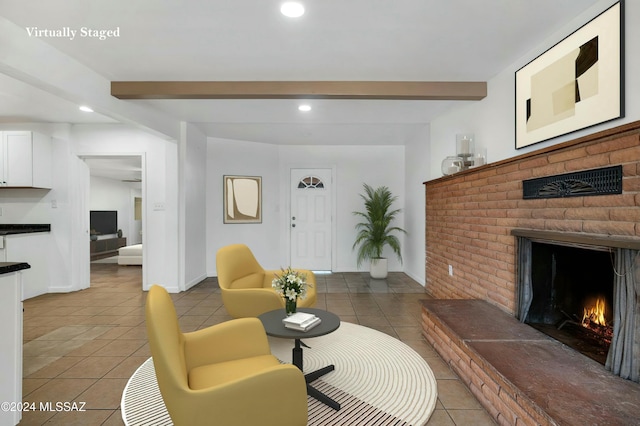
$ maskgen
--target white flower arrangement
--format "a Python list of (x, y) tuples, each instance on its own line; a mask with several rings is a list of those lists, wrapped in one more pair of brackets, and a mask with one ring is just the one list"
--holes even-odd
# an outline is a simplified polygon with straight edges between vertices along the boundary
[(306, 274), (293, 270), (290, 266), (286, 270), (282, 268), (282, 273), (280, 276), (276, 275), (272, 282), (272, 286), (277, 293), (294, 302), (297, 298), (306, 299), (308, 283), (306, 281)]

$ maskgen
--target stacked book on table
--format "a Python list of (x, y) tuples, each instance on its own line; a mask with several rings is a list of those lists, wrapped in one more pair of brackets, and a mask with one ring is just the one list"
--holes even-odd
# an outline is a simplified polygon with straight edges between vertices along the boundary
[(313, 314), (309, 313), (301, 312), (296, 312), (282, 320), (285, 327), (291, 329), (299, 331), (307, 331), (311, 329), (321, 323), (321, 319)]

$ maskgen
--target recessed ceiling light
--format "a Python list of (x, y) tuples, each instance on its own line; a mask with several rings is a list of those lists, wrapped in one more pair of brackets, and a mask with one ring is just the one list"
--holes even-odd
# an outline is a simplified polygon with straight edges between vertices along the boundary
[(298, 108), (300, 111), (307, 112), (311, 110), (311, 106), (306, 104), (302, 104), (304, 105), (300, 105)]
[(295, 2), (286, 2), (281, 5), (280, 11), (283, 15), (294, 18), (299, 17), (303, 15), (305, 11), (304, 7), (301, 3)]
[(95, 112), (90, 107), (86, 106), (85, 107), (84, 105), (79, 107), (80, 110), (86, 112)]

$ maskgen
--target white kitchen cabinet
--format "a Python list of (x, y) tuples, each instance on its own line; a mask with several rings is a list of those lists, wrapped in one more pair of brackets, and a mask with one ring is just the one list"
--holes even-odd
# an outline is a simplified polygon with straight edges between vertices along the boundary
[(55, 277), (50, 274), (50, 266), (49, 264), (51, 257), (50, 249), (51, 245), (51, 236), (50, 232), (40, 232), (36, 233), (30, 233), (14, 234), (5, 236), (5, 257), (7, 262), (26, 262), (31, 266), (29, 270), (22, 271), (23, 275), (23, 283), (21, 296), (21, 300), (28, 299), (43, 294), (48, 293), (50, 286), (54, 285)]
[(9, 187), (24, 187), (51, 188), (52, 178), (52, 156), (51, 138), (35, 132), (25, 131), (5, 131), (0, 133), (1, 137), (0, 150), (0, 186)]
[(0, 412), (0, 426), (17, 425), (21, 419), (21, 412), (17, 409), (22, 401), (22, 356), (23, 314), (21, 296), (21, 285), (22, 271), (0, 274), (0, 322), (2, 326), (0, 330), (0, 338), (2, 342), (0, 346), (0, 402), (5, 404)]

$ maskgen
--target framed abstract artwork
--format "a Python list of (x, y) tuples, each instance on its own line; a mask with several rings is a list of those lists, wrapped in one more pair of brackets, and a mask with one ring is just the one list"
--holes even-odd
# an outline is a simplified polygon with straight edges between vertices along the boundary
[(262, 181), (261, 177), (251, 176), (243, 176), (225, 175), (223, 178), (224, 207), (223, 220), (224, 224), (251, 223), (262, 223)]
[(623, 2), (618, 2), (516, 72), (515, 77), (515, 144), (518, 149), (624, 116), (624, 71)]

